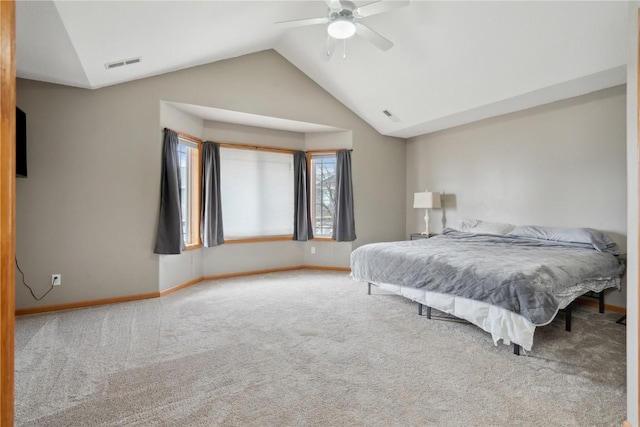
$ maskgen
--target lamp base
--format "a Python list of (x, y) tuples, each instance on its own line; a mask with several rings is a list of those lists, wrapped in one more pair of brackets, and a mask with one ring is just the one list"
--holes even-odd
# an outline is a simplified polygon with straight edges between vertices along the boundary
[(423, 233), (420, 234), (429, 236), (430, 235), (429, 228), (429, 208), (426, 208), (425, 211), (425, 218), (424, 216), (425, 222), (425, 231), (421, 232)]

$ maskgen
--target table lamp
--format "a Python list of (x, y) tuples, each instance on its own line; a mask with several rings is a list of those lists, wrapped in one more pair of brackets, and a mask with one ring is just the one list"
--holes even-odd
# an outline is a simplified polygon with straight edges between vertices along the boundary
[(414, 193), (414, 200), (413, 207), (419, 209), (425, 209), (425, 217), (424, 217), (426, 226), (425, 231), (420, 234), (429, 235), (429, 209), (434, 208), (441, 208), (441, 200), (440, 193), (436, 192), (430, 192), (427, 190), (423, 192)]

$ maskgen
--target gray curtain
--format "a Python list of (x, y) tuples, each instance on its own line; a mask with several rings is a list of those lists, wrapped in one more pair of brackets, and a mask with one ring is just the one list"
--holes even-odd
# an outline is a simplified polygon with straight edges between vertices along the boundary
[(201, 239), (203, 247), (211, 247), (220, 245), (224, 243), (221, 201), (220, 176), (220, 148), (219, 144), (211, 142), (204, 142), (202, 145), (202, 181), (201, 228), (200, 226)]
[(301, 151), (293, 152), (294, 160), (294, 223), (293, 240), (302, 241), (306, 241), (313, 238), (313, 229), (310, 216), (309, 183), (309, 178), (307, 168), (307, 162), (306, 153)]
[(336, 152), (336, 194), (335, 211), (332, 238), (337, 241), (353, 241), (356, 239), (352, 182), (351, 156), (351, 150), (341, 150)]
[(161, 185), (161, 195), (159, 217), (154, 253), (159, 254), (180, 254), (184, 248), (184, 244), (182, 231), (181, 202), (180, 188), (181, 184), (178, 148), (179, 142), (177, 133), (169, 129), (164, 128), (164, 134)]

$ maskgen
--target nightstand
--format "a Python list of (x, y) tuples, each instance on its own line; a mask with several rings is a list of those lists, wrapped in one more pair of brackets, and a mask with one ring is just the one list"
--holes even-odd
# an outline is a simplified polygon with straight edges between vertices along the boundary
[(436, 233), (429, 233), (429, 235), (425, 235), (420, 233), (414, 233), (410, 234), (410, 240), (416, 240), (423, 239), (427, 239), (436, 235)]

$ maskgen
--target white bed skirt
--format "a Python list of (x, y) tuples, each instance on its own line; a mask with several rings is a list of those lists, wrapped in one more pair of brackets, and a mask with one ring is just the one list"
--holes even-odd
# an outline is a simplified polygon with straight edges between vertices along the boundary
[(402, 296), (422, 304), (436, 309), (467, 321), (490, 333), (496, 346), (501, 339), (505, 345), (509, 345), (513, 342), (528, 351), (532, 348), (534, 334), (536, 326), (520, 315), (505, 309), (487, 303), (453, 295), (426, 291), (418, 289), (383, 283), (371, 283), (382, 289)]

